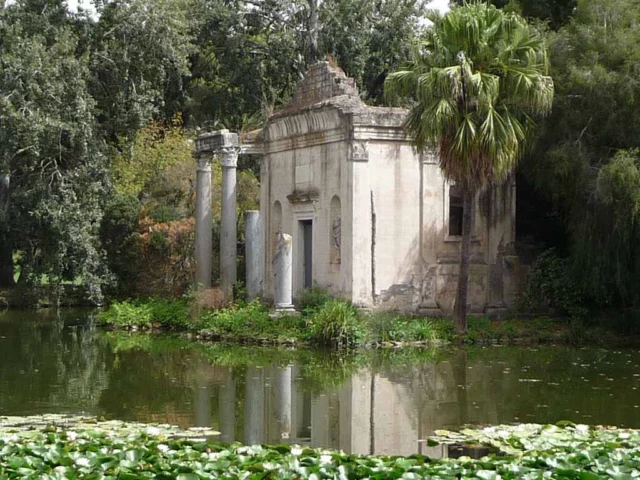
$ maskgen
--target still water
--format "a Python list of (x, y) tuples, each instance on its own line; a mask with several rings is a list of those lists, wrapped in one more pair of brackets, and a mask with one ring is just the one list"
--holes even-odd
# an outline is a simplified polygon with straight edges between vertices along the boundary
[(640, 352), (636, 350), (577, 349), (564, 347), (493, 347), (444, 350), (402, 350), (368, 351), (341, 355), (317, 351), (197, 344), (176, 336), (155, 336), (105, 332), (94, 327), (87, 312), (67, 311), (60, 314), (41, 312), (0, 312), (0, 415), (30, 415), (46, 413), (85, 413), (116, 419), (178, 424), (182, 426), (210, 426), (221, 432), (221, 440), (251, 443), (294, 443), (336, 448), (355, 453), (407, 454), (428, 451), (423, 439), (437, 429), (458, 427), (464, 424), (571, 421), (640, 428)]

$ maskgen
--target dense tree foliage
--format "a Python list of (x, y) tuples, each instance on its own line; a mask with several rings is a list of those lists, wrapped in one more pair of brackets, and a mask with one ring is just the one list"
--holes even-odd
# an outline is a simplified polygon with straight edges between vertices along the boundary
[(21, 283), (36, 284), (44, 274), (51, 283), (82, 277), (90, 298), (100, 300), (101, 286), (108, 278), (96, 232), (101, 218), (101, 197), (105, 195), (106, 173), (103, 144), (96, 134), (96, 123), (93, 113), (94, 101), (89, 92), (86, 80), (89, 76), (89, 56), (79, 52), (78, 40), (62, 2), (52, 0), (45, 2), (24, 2), (1, 12), (0, 38), (0, 175), (4, 178), (2, 223), (0, 227), (4, 262), (11, 262), (13, 253), (20, 252)]
[[(539, 19), (547, 22), (552, 29), (557, 29), (569, 22), (576, 6), (578, 0), (488, 0), (488, 3), (492, 4), (499, 8), (518, 13), (529, 19)], [(466, 0), (452, 0), (451, 3), (464, 4)]]
[[(598, 307), (640, 306), (640, 261), (638, 219), (639, 180), (638, 133), (640, 129), (640, 27), (640, 4), (633, 0), (580, 0), (577, 6), (573, 20), (558, 32), (550, 34), (552, 70), (557, 87), (556, 101), (536, 150), (524, 163), (524, 177), (550, 206), (547, 211), (551, 217), (561, 218), (568, 236), (568, 250), (575, 280), (581, 285), (585, 296), (590, 297)], [(562, 242), (559, 234), (555, 241)]]

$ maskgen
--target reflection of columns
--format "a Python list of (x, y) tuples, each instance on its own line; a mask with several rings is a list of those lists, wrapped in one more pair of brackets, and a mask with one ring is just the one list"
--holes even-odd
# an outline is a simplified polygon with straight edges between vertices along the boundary
[(274, 260), (275, 270), (275, 305), (277, 311), (286, 311), (294, 309), (292, 302), (292, 236), (279, 231), (278, 235), (277, 250)]
[(369, 454), (371, 449), (371, 436), (374, 429), (371, 420), (372, 402), (371, 393), (372, 376), (371, 372), (362, 371), (350, 378), (340, 389), (340, 448), (348, 453), (359, 454)]
[(245, 386), (245, 395), (244, 436), (244, 443), (247, 445), (262, 444), (264, 403), (264, 397), (263, 370), (252, 367), (248, 367), (246, 375)]
[(291, 420), (292, 404), (292, 367), (288, 366), (277, 370), (275, 379), (276, 417), (280, 436), (279, 440), (288, 440), (291, 436), (291, 428), (292, 424)]
[(196, 281), (197, 285), (205, 288), (211, 288), (212, 254), (212, 224), (211, 201), (211, 155), (206, 153), (198, 155), (197, 166), (196, 191), (196, 243), (195, 247), (196, 251)]
[(311, 442), (312, 446), (327, 447), (331, 446), (329, 426), (329, 415), (330, 411), (329, 404), (329, 397), (325, 392), (316, 396), (312, 399), (311, 410)]
[(226, 292), (230, 293), (237, 279), (237, 221), (236, 188), (236, 175), (238, 152), (238, 146), (226, 146), (220, 149), (220, 160), (222, 168), (222, 205), (220, 251), (221, 273), (221, 287)]
[(263, 252), (261, 223), (260, 216), (260, 211), (252, 210), (245, 212), (245, 253), (246, 275), (246, 282), (247, 296), (249, 300), (253, 300), (261, 295), (263, 270), (262, 250)]
[(200, 386), (196, 386), (195, 393), (195, 427), (211, 427), (211, 409), (209, 388), (204, 385)]
[(219, 410), (220, 420), (219, 420), (221, 435), (220, 440), (224, 442), (233, 442), (235, 439), (235, 417), (236, 395), (236, 383), (231, 374), (226, 383), (220, 388), (219, 397)]

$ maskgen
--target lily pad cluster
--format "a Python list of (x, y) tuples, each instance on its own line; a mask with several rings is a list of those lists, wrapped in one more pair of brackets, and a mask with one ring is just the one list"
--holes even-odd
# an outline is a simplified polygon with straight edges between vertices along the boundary
[(67, 479), (143, 479), (147, 478), (188, 480), (211, 479), (276, 479), (280, 478), (313, 479), (419, 479), (478, 478), (487, 480), (500, 479), (573, 479), (588, 480), (601, 478), (630, 479), (640, 478), (640, 431), (568, 425), (556, 426), (528, 425), (495, 427), (457, 432), (439, 431), (430, 443), (478, 445), (488, 445), (491, 453), (479, 459), (467, 457), (434, 459), (422, 455), (398, 456), (349, 455), (342, 452), (293, 446), (252, 446), (222, 444), (209, 439), (186, 438), (174, 435), (178, 429), (114, 422), (97, 422), (85, 417), (73, 426), (61, 427), (64, 423), (30, 426), (14, 417), (10, 422), (3, 418), (4, 425), (0, 433), (0, 478), (60, 480)]

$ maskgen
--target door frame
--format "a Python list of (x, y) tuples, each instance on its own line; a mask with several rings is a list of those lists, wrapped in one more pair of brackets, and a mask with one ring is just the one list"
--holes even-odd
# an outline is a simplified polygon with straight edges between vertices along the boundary
[(304, 222), (311, 222), (312, 233), (311, 244), (311, 271), (312, 283), (315, 276), (314, 255), (316, 244), (316, 237), (317, 223), (315, 214), (311, 212), (305, 212), (294, 215), (294, 231), (293, 278), (293, 298), (297, 297), (298, 293), (305, 288), (304, 285), (305, 274), (304, 269)]

